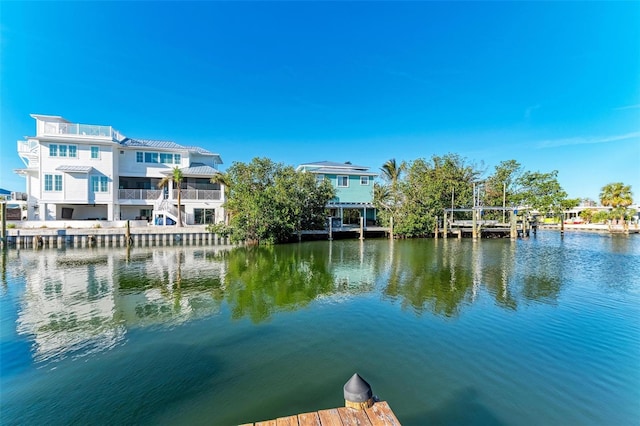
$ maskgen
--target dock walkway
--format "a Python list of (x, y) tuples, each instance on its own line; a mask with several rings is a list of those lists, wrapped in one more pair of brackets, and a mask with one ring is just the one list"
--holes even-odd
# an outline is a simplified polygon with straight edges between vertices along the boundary
[(323, 410), (278, 418), (278, 419), (245, 424), (241, 426), (357, 426), (399, 426), (401, 425), (386, 401), (380, 401), (375, 403), (369, 408), (360, 410), (351, 408), (343, 407)]

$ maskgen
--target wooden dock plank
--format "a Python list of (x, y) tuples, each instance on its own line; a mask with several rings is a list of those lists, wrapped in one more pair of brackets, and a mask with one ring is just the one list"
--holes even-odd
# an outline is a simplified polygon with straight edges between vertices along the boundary
[(386, 401), (378, 401), (373, 406), (365, 410), (373, 426), (400, 426), (400, 423), (392, 411), (390, 407)]
[(323, 410), (318, 411), (318, 413), (322, 426), (343, 426), (343, 424), (337, 409), (329, 409)]
[(277, 421), (275, 420), (267, 420), (269, 421), (256, 422), (255, 425), (256, 426), (277, 426)]
[(344, 425), (355, 426), (371, 426), (371, 423), (365, 411), (352, 408), (343, 407), (338, 409), (339, 414), (342, 421)]
[(278, 418), (276, 422), (277, 426), (298, 426), (298, 417), (295, 415), (291, 416), (283, 417)]
[(299, 426), (321, 426), (321, 424), (319, 416), (317, 412), (311, 412), (307, 413), (303, 413), (298, 415)]

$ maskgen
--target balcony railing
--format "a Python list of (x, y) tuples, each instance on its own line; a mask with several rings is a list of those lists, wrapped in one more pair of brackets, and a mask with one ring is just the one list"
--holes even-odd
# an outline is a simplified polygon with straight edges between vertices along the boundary
[(106, 138), (119, 141), (123, 139), (123, 136), (116, 130), (110, 126), (92, 125), (74, 123), (52, 122), (43, 121), (40, 130), (42, 135), (54, 135), (58, 136), (63, 135), (68, 135), (84, 137), (99, 138)]
[(120, 200), (157, 200), (162, 194), (164, 190), (158, 189), (154, 190), (148, 189), (119, 189), (119, 196), (118, 194)]
[[(119, 189), (119, 193), (118, 195), (120, 200), (156, 200), (161, 197), (163, 190), (159, 189), (154, 190), (150, 189)], [(221, 200), (221, 190), (206, 190), (184, 189), (181, 192), (181, 200)], [(178, 194), (178, 190), (172, 190), (172, 199), (177, 201)]]
[[(208, 190), (186, 189), (181, 189), (181, 200), (221, 200), (221, 190)], [(178, 195), (178, 191), (174, 189), (172, 192), (173, 199), (177, 200)]]

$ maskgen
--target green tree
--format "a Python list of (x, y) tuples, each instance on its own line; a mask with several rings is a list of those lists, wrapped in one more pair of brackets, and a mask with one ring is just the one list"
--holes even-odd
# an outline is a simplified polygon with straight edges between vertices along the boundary
[(617, 182), (613, 183), (610, 183), (602, 187), (600, 194), (600, 201), (603, 206), (609, 206), (613, 208), (612, 214), (614, 218), (624, 219), (626, 215), (626, 208), (633, 203), (632, 191), (630, 185), (625, 185), (621, 182)]
[(273, 243), (287, 241), (296, 231), (320, 226), (324, 223), (325, 207), (328, 201), (335, 196), (335, 191), (329, 181), (318, 182), (313, 174), (305, 172), (296, 172), (292, 167), (277, 163), (265, 158), (254, 158), (249, 164), (234, 162), (223, 176), (229, 194), (224, 206), (230, 214), (231, 241), (246, 241), (258, 243)]
[(473, 182), (477, 180), (480, 175), (480, 171), (476, 166), (467, 163), (465, 159), (456, 154), (448, 154), (443, 156), (433, 156), (429, 161), (422, 159), (415, 160), (408, 166), (407, 175), (402, 185), (403, 196), (406, 201), (402, 206), (399, 216), (397, 230), (398, 234), (409, 237), (426, 235), (434, 231), (436, 217), (443, 215), (445, 208), (451, 207), (453, 197), (455, 206), (473, 206)]
[(509, 206), (514, 203), (513, 197), (517, 189), (516, 186), (517, 180), (521, 175), (523, 170), (521, 164), (514, 160), (503, 161), (496, 165), (493, 174), (488, 177), (485, 181), (484, 194), (484, 205), (495, 207), (504, 205)]
[(566, 210), (579, 205), (580, 199), (568, 199), (567, 194), (562, 188), (557, 179), (558, 171), (553, 171), (548, 173), (532, 172), (527, 171), (515, 180), (519, 190), (513, 196), (514, 203), (520, 206), (532, 208), (542, 214), (552, 214), (560, 218), (561, 224), (563, 224), (562, 213)]
[(181, 191), (181, 185), (183, 181), (184, 177), (182, 172), (180, 168), (176, 166), (172, 171), (171, 175), (168, 175), (161, 179), (157, 186), (160, 188), (165, 186), (169, 186), (172, 182), (177, 190), (177, 203), (178, 211), (177, 220), (178, 218), (177, 225), (182, 228), (182, 222)]

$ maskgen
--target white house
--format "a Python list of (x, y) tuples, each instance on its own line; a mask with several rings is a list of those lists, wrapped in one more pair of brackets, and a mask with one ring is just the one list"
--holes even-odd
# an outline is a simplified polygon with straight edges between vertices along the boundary
[(27, 167), (14, 171), (26, 178), (28, 220), (87, 220), (94, 219), (117, 220), (153, 219), (160, 216), (177, 220), (177, 189), (172, 183), (170, 188), (159, 188), (158, 183), (176, 167), (180, 168), (184, 177), (181, 186), (182, 221), (187, 224), (217, 223), (224, 220), (224, 192), (220, 185), (209, 182), (222, 162), (220, 155), (198, 147), (183, 146), (173, 142), (128, 138), (110, 126), (72, 123), (60, 116), (34, 115), (37, 135), (18, 142), (18, 153)]

